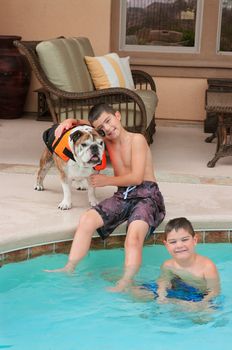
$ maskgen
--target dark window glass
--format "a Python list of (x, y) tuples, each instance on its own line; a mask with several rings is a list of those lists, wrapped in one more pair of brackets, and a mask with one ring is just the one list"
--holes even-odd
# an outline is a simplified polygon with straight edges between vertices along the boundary
[(232, 0), (223, 0), (222, 5), (221, 27), (220, 44), (220, 51), (228, 52), (232, 52)]
[(171, 46), (194, 47), (195, 43), (196, 16), (197, 10), (197, 0), (127, 0), (126, 23), (126, 34), (125, 45), (141, 45), (164, 46)]

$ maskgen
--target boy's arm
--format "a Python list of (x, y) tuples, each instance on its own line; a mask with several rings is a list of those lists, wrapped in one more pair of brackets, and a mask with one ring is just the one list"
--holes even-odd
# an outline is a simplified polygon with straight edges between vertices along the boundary
[[(171, 287), (171, 279), (173, 275), (166, 265), (167, 262), (164, 262), (160, 269), (161, 270), (160, 275), (160, 276), (156, 282), (157, 284), (157, 289), (156, 291), (158, 296), (157, 297), (157, 301), (161, 303), (167, 302), (166, 297), (167, 293), (167, 289)], [(139, 299), (146, 300), (154, 300), (154, 293), (151, 291), (141, 286), (132, 286), (128, 288), (129, 292), (135, 297)]]
[(138, 134), (134, 136), (132, 145), (131, 164), (130, 169), (132, 170), (128, 173), (123, 175), (115, 176), (108, 176), (100, 174), (95, 175), (91, 175), (91, 179), (90, 180), (93, 187), (114, 186), (124, 186), (137, 185), (141, 184), (144, 178), (144, 174), (145, 170), (147, 153), (147, 143), (143, 135)]
[(205, 266), (204, 277), (206, 281), (207, 287), (207, 293), (201, 301), (194, 303), (187, 301), (176, 299), (172, 299), (172, 302), (185, 307), (192, 311), (200, 311), (204, 310), (205, 311), (212, 312), (212, 309), (210, 304), (209, 301), (215, 297), (220, 293), (220, 282), (219, 275), (217, 269), (215, 265), (211, 260), (207, 259), (205, 263)]
[(216, 266), (210, 259), (205, 265), (204, 276), (206, 281), (207, 287), (207, 294), (204, 298), (203, 301), (208, 301), (217, 296), (220, 292), (220, 280), (218, 271)]
[(173, 276), (173, 275), (169, 268), (168, 267), (168, 262), (164, 262), (164, 263), (161, 267), (161, 273), (159, 278), (157, 281), (158, 288), (157, 289), (158, 298), (157, 299), (158, 302), (163, 303), (168, 301), (166, 297), (167, 295), (167, 289), (170, 288), (171, 288), (171, 280)]

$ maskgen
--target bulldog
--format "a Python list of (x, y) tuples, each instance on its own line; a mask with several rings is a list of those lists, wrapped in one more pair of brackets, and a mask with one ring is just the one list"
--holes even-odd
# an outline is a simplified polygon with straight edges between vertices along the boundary
[(40, 166), (37, 175), (35, 190), (41, 191), (44, 190), (43, 182), (46, 175), (51, 166), (55, 164), (60, 176), (63, 193), (63, 200), (59, 203), (58, 208), (65, 210), (70, 209), (72, 205), (71, 200), (71, 184), (74, 179), (78, 185), (78, 189), (87, 189), (89, 203), (93, 206), (98, 203), (95, 194), (95, 189), (88, 183), (88, 178), (91, 174), (96, 173), (106, 167), (105, 145), (102, 138), (90, 125), (80, 125), (65, 131), (59, 138), (55, 138), (55, 130), (58, 126), (58, 123), (43, 133), (43, 139), (47, 147), (45, 149), (40, 159)]

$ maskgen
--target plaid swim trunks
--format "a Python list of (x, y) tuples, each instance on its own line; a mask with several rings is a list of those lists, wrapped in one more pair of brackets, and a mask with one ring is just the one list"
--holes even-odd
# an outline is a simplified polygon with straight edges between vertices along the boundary
[(118, 226), (127, 220), (127, 227), (132, 221), (139, 220), (145, 221), (150, 226), (146, 238), (153, 234), (155, 229), (163, 220), (165, 216), (165, 209), (163, 197), (156, 183), (151, 181), (145, 181), (139, 186), (119, 187), (112, 197), (104, 200), (95, 206), (93, 207), (101, 216), (105, 225), (97, 230), (97, 231), (102, 239), (106, 239), (114, 230)]

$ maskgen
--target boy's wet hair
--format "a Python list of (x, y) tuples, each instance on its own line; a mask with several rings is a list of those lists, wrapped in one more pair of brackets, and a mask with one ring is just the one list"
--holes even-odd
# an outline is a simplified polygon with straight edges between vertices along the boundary
[(169, 233), (173, 230), (177, 231), (177, 230), (181, 229), (181, 228), (185, 230), (193, 237), (195, 236), (195, 232), (192, 225), (190, 221), (184, 217), (178, 217), (180, 218), (175, 218), (170, 220), (166, 225), (165, 227), (164, 238), (166, 240)]
[(101, 114), (105, 112), (111, 114), (115, 115), (115, 113), (114, 109), (110, 106), (106, 104), (98, 104), (94, 106), (93, 106), (90, 110), (88, 117), (88, 119), (91, 125), (95, 121), (101, 116)]

